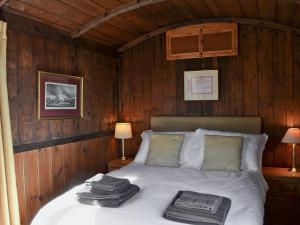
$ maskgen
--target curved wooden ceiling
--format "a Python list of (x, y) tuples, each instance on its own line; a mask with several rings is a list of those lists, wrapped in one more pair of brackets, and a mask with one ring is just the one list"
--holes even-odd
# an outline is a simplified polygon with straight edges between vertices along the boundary
[[(256, 20), (261, 20), (269, 22), (276, 23), (300, 29), (300, 0), (165, 0), (120, 14), (109, 19), (84, 33), (83, 36), (110, 46), (117, 49), (129, 42), (150, 32), (161, 29), (161, 28), (186, 21), (208, 18), (246, 18)], [(9, 0), (4, 7), (5, 10), (22, 15), (66, 31), (71, 34), (77, 31), (81, 27), (96, 17), (102, 15), (132, 1), (133, 0)], [(139, 2), (148, 0), (135, 0)]]

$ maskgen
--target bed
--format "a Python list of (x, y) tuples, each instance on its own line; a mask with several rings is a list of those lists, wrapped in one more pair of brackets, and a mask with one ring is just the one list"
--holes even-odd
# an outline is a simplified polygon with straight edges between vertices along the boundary
[[(210, 171), (200, 170), (196, 168), (177, 168), (153, 166), (148, 166), (137, 162), (133, 162), (127, 166), (108, 174), (112, 176), (128, 178), (133, 183), (138, 185), (142, 190), (118, 208), (108, 208), (97, 206), (86, 205), (78, 203), (75, 197), (77, 192), (83, 188), (83, 184), (73, 188), (50, 202), (40, 210), (34, 219), (32, 225), (80, 225), (84, 224), (91, 225), (127, 225), (138, 225), (149, 224), (174, 225), (179, 223), (167, 220), (162, 217), (164, 211), (178, 190), (189, 190), (228, 197), (232, 200), (232, 205), (226, 220), (225, 225), (263, 225), (264, 204), (267, 187), (266, 183), (260, 171), (245, 171), (241, 172), (215, 171)], [(261, 133), (262, 122), (259, 117), (153, 117), (151, 120), (151, 129), (157, 131), (182, 131), (193, 130), (199, 127), (210, 129), (221, 130), (259, 134)], [(91, 180), (97, 180), (102, 175), (98, 174), (91, 178)]]

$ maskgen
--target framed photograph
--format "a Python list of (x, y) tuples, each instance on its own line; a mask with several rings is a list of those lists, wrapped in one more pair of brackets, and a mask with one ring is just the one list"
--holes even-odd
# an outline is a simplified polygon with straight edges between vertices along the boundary
[(37, 79), (37, 118), (40, 119), (79, 118), (83, 118), (83, 77), (78, 77), (72, 76), (39, 71)]
[(188, 101), (197, 100), (218, 100), (218, 70), (201, 70), (197, 71), (185, 71), (184, 74), (184, 100)]

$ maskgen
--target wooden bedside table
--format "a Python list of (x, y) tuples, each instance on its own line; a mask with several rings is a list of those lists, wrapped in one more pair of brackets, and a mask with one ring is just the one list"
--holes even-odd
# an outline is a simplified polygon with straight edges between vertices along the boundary
[(269, 186), (269, 190), (267, 194), (267, 199), (265, 205), (265, 214), (264, 225), (295, 225), (300, 224), (300, 173), (293, 173), (289, 172), (287, 168), (263, 167), (263, 173), (265, 178)]
[(126, 158), (126, 160), (122, 160), (118, 158), (116, 159), (114, 159), (108, 162), (108, 168), (109, 172), (110, 172), (114, 170), (119, 169), (127, 165), (134, 160), (131, 158)]

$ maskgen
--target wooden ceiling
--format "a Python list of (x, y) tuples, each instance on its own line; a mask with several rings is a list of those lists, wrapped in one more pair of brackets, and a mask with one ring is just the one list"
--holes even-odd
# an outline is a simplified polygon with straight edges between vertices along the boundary
[[(246, 18), (272, 22), (300, 29), (300, 0), (166, 0), (162, 1), (123, 13), (109, 19), (84, 33), (83, 36), (110, 46), (116, 49), (123, 46), (127, 43), (143, 35), (169, 25), (187, 21), (205, 18)], [(122, 5), (133, 1), (131, 0), (8, 0), (3, 9), (30, 18), (63, 30), (73, 34), (81, 27), (96, 17), (102, 15)], [(139, 2), (144, 0), (136, 0)]]

